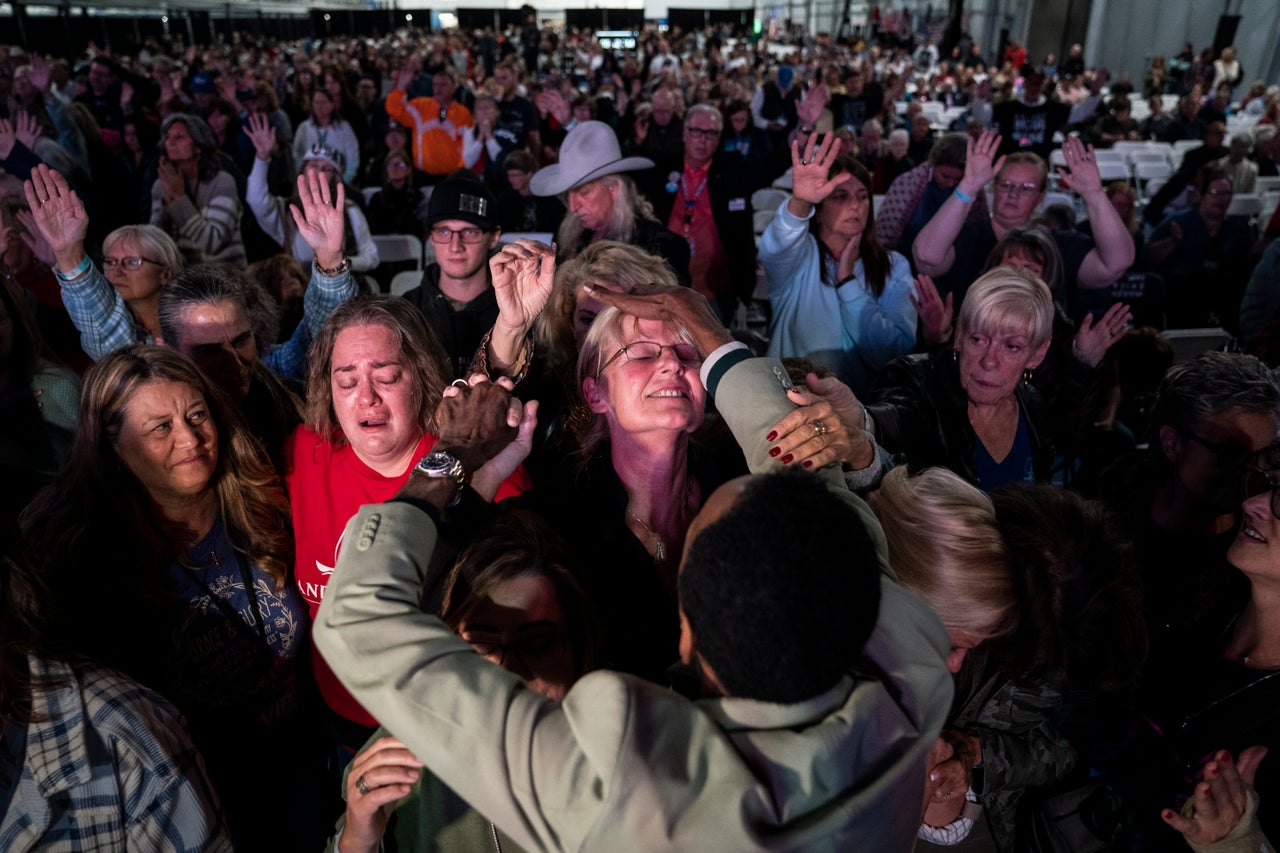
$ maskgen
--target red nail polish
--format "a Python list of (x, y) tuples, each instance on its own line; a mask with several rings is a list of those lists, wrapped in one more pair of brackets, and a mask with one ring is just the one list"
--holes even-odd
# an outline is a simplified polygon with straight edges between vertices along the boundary
[(780, 447), (774, 447), (769, 450), (769, 455), (772, 457), (777, 457), (781, 452)]
[(802, 463), (802, 468), (808, 469), (812, 467), (813, 463), (811, 460), (807, 460)]
[(792, 454), (787, 454), (781, 458), (781, 462), (784, 464), (788, 464), (793, 461), (794, 457)]
[(772, 442), (777, 438), (777, 430), (770, 432), (765, 440)]

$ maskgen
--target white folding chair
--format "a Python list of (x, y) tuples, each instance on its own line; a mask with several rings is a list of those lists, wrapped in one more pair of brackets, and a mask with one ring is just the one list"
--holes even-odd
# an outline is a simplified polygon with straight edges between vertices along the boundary
[(1260, 176), (1256, 179), (1255, 188), (1255, 192), (1261, 195), (1264, 195), (1269, 192), (1280, 190), (1280, 177)]
[(1135, 149), (1125, 152), (1130, 164), (1136, 167), (1140, 163), (1158, 163), (1168, 165), (1168, 159), (1167, 152), (1163, 150), (1144, 148)]
[(1255, 193), (1241, 194), (1234, 194), (1227, 210), (1227, 216), (1242, 216), (1252, 218), (1257, 216), (1261, 213), (1263, 206), (1262, 197)]
[(418, 286), (422, 283), (423, 273), (418, 270), (411, 270), (398, 273), (393, 277), (390, 286), (390, 295), (403, 295)]
[(554, 234), (550, 232), (516, 232), (504, 232), (500, 235), (499, 240), (500, 244), (508, 244), (520, 239), (529, 239), (549, 245), (554, 241)]
[(422, 241), (414, 235), (398, 234), (394, 235), (376, 235), (372, 238), (378, 251), (380, 262), (393, 262), (414, 261), (416, 270), (421, 270), (423, 266), (423, 248)]
[(1065, 205), (1074, 209), (1074, 200), (1071, 193), (1050, 191), (1046, 193), (1041, 204), (1040, 209), (1042, 211), (1053, 205)]
[(1059, 167), (1066, 168), (1066, 164), (1065, 155), (1059, 147), (1058, 149), (1053, 149), (1050, 154), (1050, 161), (1051, 171)]
[(1130, 180), (1131, 176), (1128, 165), (1123, 160), (1115, 161), (1109, 161), (1099, 160), (1097, 163), (1100, 176), (1104, 182), (1117, 181), (1115, 180), (1126, 181)]
[(792, 175), (792, 169), (788, 168), (784, 173), (772, 183), (772, 187), (784, 190), (789, 193), (793, 188)]
[(789, 199), (790, 194), (783, 190), (775, 188), (762, 188), (753, 193), (751, 199), (753, 210), (757, 212), (765, 210), (776, 212), (780, 205)]
[(1148, 198), (1153, 191), (1146, 190), (1148, 183), (1159, 178), (1162, 182), (1166, 180), (1173, 174), (1173, 170), (1166, 160), (1157, 162), (1138, 161), (1134, 167), (1134, 173), (1139, 190)]
[(381, 186), (374, 186), (370, 187), (365, 187), (361, 189), (364, 199), (366, 203), (370, 202), (375, 194), (376, 194), (381, 190)]
[(1094, 151), (1097, 162), (1101, 163), (1106, 162), (1110, 162), (1124, 164), (1126, 163), (1126, 158), (1123, 151), (1117, 151), (1113, 149), (1102, 149)]
[(1204, 352), (1221, 351), (1232, 342), (1232, 335), (1222, 328), (1194, 328), (1192, 329), (1168, 329), (1161, 332), (1160, 336), (1169, 342), (1173, 349), (1175, 363), (1189, 360)]
[(1146, 141), (1142, 141), (1121, 140), (1113, 143), (1111, 150), (1130, 156), (1133, 152), (1146, 150), (1147, 146)]
[(753, 233), (758, 236), (763, 234), (776, 215), (776, 208), (756, 209), (753, 214)]
[(1143, 198), (1149, 200), (1154, 196), (1167, 181), (1167, 178), (1153, 178), (1146, 181), (1142, 189)]

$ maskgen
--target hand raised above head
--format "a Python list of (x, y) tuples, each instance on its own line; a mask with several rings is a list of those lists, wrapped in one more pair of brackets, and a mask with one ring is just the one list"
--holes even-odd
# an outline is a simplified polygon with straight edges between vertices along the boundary
[(810, 135), (802, 151), (798, 142), (793, 140), (791, 147), (793, 194), (794, 198), (815, 206), (826, 199), (839, 185), (853, 178), (849, 172), (842, 172), (828, 179), (830, 169), (841, 151), (840, 144), (834, 133), (827, 133), (818, 144), (818, 134)]
[(491, 278), (499, 308), (499, 322), (510, 328), (527, 330), (543, 311), (553, 290), (555, 267), (555, 247), (525, 238), (506, 244), (490, 260)]
[(625, 313), (636, 317), (681, 325), (689, 331), (700, 354), (704, 358), (720, 346), (733, 340), (732, 336), (720, 321), (704, 296), (690, 288), (677, 286), (655, 286), (651, 292), (640, 294), (627, 294), (588, 285), (585, 291), (606, 306), (613, 306)]
[(315, 252), (316, 261), (321, 267), (332, 268), (341, 264), (345, 231), (345, 187), (339, 179), (335, 192), (331, 196), (328, 177), (319, 171), (305, 171), (296, 178), (301, 206), (291, 205), (290, 210), (299, 233)]
[(88, 230), (88, 218), (83, 203), (59, 173), (40, 163), (31, 173), (31, 178), (23, 184), (30, 211), (31, 223), (59, 261), (60, 266), (67, 260), (72, 267), (84, 258), (83, 242)]

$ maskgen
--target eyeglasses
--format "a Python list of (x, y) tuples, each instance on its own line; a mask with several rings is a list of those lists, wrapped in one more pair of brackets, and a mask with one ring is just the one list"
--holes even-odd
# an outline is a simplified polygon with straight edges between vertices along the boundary
[(442, 226), (431, 228), (430, 235), (432, 242), (439, 244), (450, 244), (455, 234), (460, 238), (464, 244), (476, 244), (482, 241), (485, 231), (477, 227), (471, 227), (460, 229), (452, 229)]
[(527, 670), (537, 670), (559, 662), (563, 659), (568, 641), (567, 635), (558, 633), (524, 638), (511, 643), (501, 643), (481, 638), (465, 638), (473, 650), (482, 656), (492, 658), (501, 666), (509, 655)]
[(109, 271), (114, 269), (118, 265), (122, 265), (124, 269), (131, 271), (135, 271), (141, 268), (145, 262), (159, 266), (164, 266), (164, 264), (158, 261), (142, 257), (132, 256), (120, 258), (104, 257), (101, 266), (104, 271)]
[(685, 131), (689, 134), (691, 138), (696, 139), (712, 140), (716, 138), (720, 135), (721, 131), (713, 128), (699, 128), (690, 126), (686, 126)]
[(1226, 471), (1239, 470), (1243, 468), (1258, 455), (1259, 451), (1253, 451), (1234, 442), (1225, 442), (1219, 443), (1211, 442), (1189, 431), (1182, 431), (1182, 434), (1212, 452), (1221, 468)]
[(1246, 500), (1270, 490), (1271, 494), (1269, 504), (1273, 517), (1280, 521), (1280, 472), (1267, 471), (1256, 467), (1247, 467), (1244, 472), (1243, 484), (1244, 498)]
[(702, 358), (696, 347), (691, 344), (684, 342), (668, 345), (663, 345), (650, 341), (636, 341), (623, 346), (603, 364), (596, 376), (602, 375), (605, 369), (624, 354), (629, 362), (648, 362), (658, 360), (664, 350), (670, 349), (681, 363), (688, 366), (701, 365)]
[(1015, 197), (1026, 195), (1038, 194), (1041, 191), (1039, 183), (1034, 183), (1016, 184), (1010, 181), (1005, 180), (996, 182), (995, 187), (996, 191)]

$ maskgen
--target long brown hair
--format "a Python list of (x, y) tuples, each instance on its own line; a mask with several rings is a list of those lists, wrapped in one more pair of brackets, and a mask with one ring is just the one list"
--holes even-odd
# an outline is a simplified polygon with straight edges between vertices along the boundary
[[(873, 188), (871, 175), (852, 153), (841, 153), (831, 167), (827, 179), (846, 172), (866, 188), (868, 195), (868, 212), (859, 247), (859, 258), (862, 262), (867, 287), (875, 298), (879, 298), (883, 294), (890, 266), (889, 254), (880, 243), (876, 234)], [(811, 220), (810, 227), (819, 248), (819, 267), (823, 282), (831, 287), (839, 283), (831, 279), (828, 272), (828, 258), (834, 257), (819, 236), (819, 217), (815, 215)]]
[(35, 552), (50, 560), (74, 582), (74, 576), (101, 571), (104, 558), (140, 585), (154, 585), (156, 576), (188, 547), (195, 532), (165, 519), (145, 488), (118, 456), (115, 447), (130, 401), (143, 385), (166, 380), (185, 384), (202, 395), (218, 433), (219, 456), (211, 481), (231, 541), (272, 579), (277, 592), (284, 589), (295, 554), (289, 507), (277, 475), (254, 437), (246, 429), (237, 410), (188, 358), (173, 350), (153, 345), (134, 345), (113, 352), (95, 364), (85, 376), (79, 411), (79, 426), (66, 470), (38, 496), (23, 515), (23, 524)]

